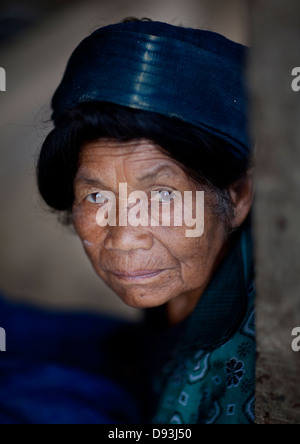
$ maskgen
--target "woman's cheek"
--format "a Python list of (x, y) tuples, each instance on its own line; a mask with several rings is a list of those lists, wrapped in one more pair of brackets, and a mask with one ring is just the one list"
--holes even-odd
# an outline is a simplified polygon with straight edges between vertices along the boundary
[(215, 267), (215, 264), (226, 240), (227, 235), (222, 224), (217, 217), (208, 212), (205, 215), (205, 225), (203, 235), (193, 238), (186, 237), (186, 227), (173, 227), (161, 232), (159, 240), (164, 246), (168, 252), (177, 262), (180, 268), (182, 281), (192, 288), (196, 288), (199, 286), (205, 285)]
[(87, 252), (91, 250), (99, 241), (99, 235), (101, 235), (101, 228), (97, 226), (96, 219), (96, 209), (91, 208), (87, 209), (84, 204), (82, 204), (73, 209), (72, 218), (73, 224), (75, 229)]
[(171, 228), (161, 227), (157, 229), (153, 233), (158, 242), (162, 244), (169, 254), (179, 262), (186, 261), (194, 257), (199, 257), (201, 254), (201, 247), (203, 242), (202, 237), (195, 238), (191, 238), (186, 236), (186, 227), (184, 226), (182, 227), (169, 227)]

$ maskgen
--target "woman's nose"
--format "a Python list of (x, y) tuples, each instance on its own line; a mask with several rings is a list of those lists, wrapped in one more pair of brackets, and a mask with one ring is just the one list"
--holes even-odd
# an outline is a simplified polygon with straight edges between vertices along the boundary
[(109, 231), (104, 244), (106, 249), (111, 250), (118, 250), (123, 252), (127, 252), (139, 249), (150, 250), (153, 245), (153, 239), (151, 234), (146, 232), (145, 227), (117, 226), (115, 227), (109, 227), (108, 229)]

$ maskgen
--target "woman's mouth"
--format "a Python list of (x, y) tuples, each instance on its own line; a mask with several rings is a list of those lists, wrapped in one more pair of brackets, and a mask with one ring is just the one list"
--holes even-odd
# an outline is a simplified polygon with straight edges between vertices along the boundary
[(125, 281), (129, 282), (140, 281), (151, 279), (159, 275), (166, 270), (138, 270), (140, 271), (128, 272), (123, 272), (111, 271), (112, 274), (119, 279)]

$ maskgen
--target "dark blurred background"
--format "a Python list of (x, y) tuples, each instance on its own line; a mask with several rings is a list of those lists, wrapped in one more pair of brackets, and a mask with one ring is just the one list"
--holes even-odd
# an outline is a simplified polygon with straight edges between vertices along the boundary
[(12, 38), (17, 37), (21, 33), (30, 27), (35, 25), (57, 7), (70, 2), (66, 1), (53, 0), (55, 1), (46, 0), (42, 1), (38, 0), (12, 0), (8, 2), (2, 2), (0, 9), (0, 45), (2, 46)]
[(124, 306), (112, 292), (105, 287), (94, 273), (85, 256), (81, 245), (71, 230), (60, 225), (56, 216), (52, 214), (42, 205), (37, 194), (35, 180), (35, 165), (38, 152), (44, 138), (51, 128), (49, 104), (53, 93), (58, 85), (70, 54), (82, 39), (98, 27), (117, 22), (128, 16), (147, 17), (173, 24), (214, 30), (242, 43), (249, 43), (247, 0), (87, 0), (83, 1), (67, 0), (12, 0), (0, 3), (0, 66), (7, 71), (7, 92), (0, 94), (0, 206), (1, 210), (0, 225), (0, 290), (10, 298), (53, 308), (94, 309), (128, 318), (135, 318), (139, 312)]

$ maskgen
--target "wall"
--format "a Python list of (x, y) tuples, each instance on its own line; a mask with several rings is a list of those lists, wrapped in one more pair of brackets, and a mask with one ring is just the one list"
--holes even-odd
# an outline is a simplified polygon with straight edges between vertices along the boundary
[(257, 138), (255, 223), (257, 271), (257, 328), (258, 350), (257, 377), (257, 422), (261, 424), (273, 423), (300, 423), (300, 353), (293, 352), (291, 345), (293, 338), (291, 334), (293, 329), (300, 326), (300, 266), (299, 261), (300, 239), (300, 94), (292, 90), (292, 69), (300, 66), (300, 4), (298, 0), (290, 0), (286, 2), (279, 0), (257, 0), (251, 3), (252, 8), (251, 16), (253, 35), (253, 47), (251, 65), (251, 80), (253, 96), (254, 132)]

